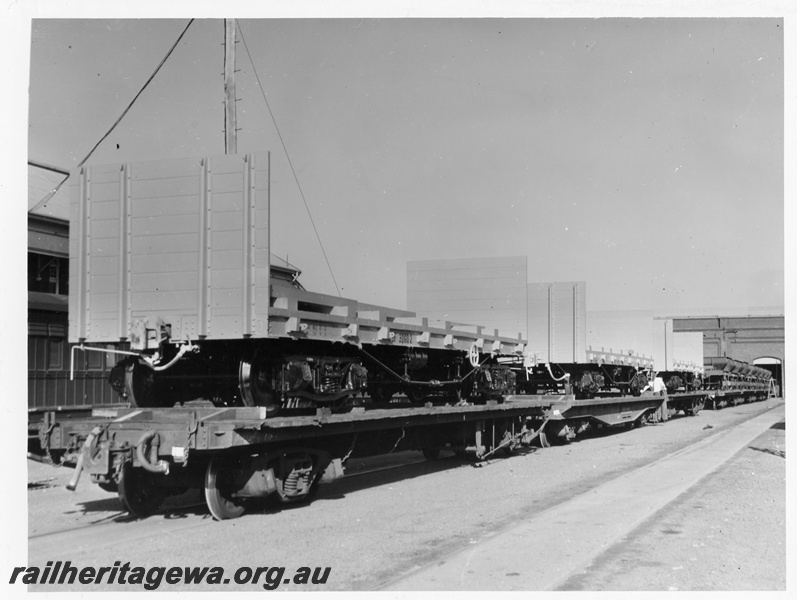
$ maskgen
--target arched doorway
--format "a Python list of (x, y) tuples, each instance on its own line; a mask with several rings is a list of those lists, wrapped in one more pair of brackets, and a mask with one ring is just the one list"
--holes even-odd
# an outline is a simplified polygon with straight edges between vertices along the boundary
[(782, 362), (780, 359), (773, 357), (762, 357), (753, 360), (753, 364), (762, 368), (764, 368), (772, 372), (777, 388), (778, 396), (784, 396), (783, 379), (783, 367)]

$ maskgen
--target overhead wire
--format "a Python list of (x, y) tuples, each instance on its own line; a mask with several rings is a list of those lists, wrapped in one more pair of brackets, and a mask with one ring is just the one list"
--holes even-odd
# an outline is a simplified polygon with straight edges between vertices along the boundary
[[(77, 166), (78, 168), (84, 165), (101, 143), (107, 138), (126, 115), (140, 96), (152, 81), (173, 52), (184, 36), (195, 19), (191, 18), (174, 43), (138, 92), (107, 131), (91, 149), (85, 157), (80, 162)], [(46, 203), (62, 186), (68, 180), (69, 176), (68, 174), (47, 196), (28, 211), (31, 212), (37, 209)]]
[(29, 159), (27, 162), (28, 165), (44, 170), (63, 175), (69, 176), (69, 171), (66, 171), (60, 168), (35, 161)]
[(295, 181), (320, 247), (337, 292), (340, 298), (341, 293), (323, 244), (306, 199), (282, 135), (280, 131), (260, 80), (260, 78), (248, 47), (246, 43), (244, 34), (237, 19), (236, 20), (237, 29), (241, 36), (241, 40), (245, 49), (254, 72), (256, 81), (261, 93), (283, 149)]

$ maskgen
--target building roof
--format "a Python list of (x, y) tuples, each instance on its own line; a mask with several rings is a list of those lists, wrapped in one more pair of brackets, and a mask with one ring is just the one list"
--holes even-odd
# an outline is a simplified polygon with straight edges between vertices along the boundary
[(46, 165), (28, 162), (28, 210), (30, 214), (68, 221), (69, 217), (69, 192), (67, 185), (62, 185), (55, 194), (51, 194), (67, 176), (64, 170)]
[(68, 308), (68, 297), (65, 295), (61, 295), (42, 292), (28, 291), (28, 308), (31, 310), (40, 310), (62, 312), (67, 312)]

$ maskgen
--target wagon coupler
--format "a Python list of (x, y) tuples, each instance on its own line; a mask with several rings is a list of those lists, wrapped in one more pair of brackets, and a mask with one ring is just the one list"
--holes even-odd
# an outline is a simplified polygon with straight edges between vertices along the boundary
[[(158, 452), (160, 444), (160, 436), (156, 431), (151, 430), (144, 433), (140, 438), (136, 444), (135, 450), (138, 461), (145, 470), (152, 473), (168, 475), (169, 471), (169, 463), (162, 460), (158, 460)], [(145, 449), (149, 444), (149, 456), (146, 455)]]

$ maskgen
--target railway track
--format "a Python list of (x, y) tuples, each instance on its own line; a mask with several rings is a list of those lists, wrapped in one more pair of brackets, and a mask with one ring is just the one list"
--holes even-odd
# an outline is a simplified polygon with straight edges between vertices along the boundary
[[(70, 559), (74, 561), (74, 557), (87, 549), (94, 551), (110, 547), (118, 547), (139, 540), (167, 535), (183, 530), (208, 526), (212, 521), (209, 514), (197, 514), (207, 512), (204, 501), (180, 506), (164, 512), (164, 518), (154, 518), (133, 523), (128, 516), (120, 511), (120, 516), (97, 523), (91, 523), (29, 536), (28, 545), (30, 564), (50, 560)], [(196, 518), (187, 518), (186, 511), (197, 511)], [(178, 518), (170, 518), (169, 514), (180, 514)]]

